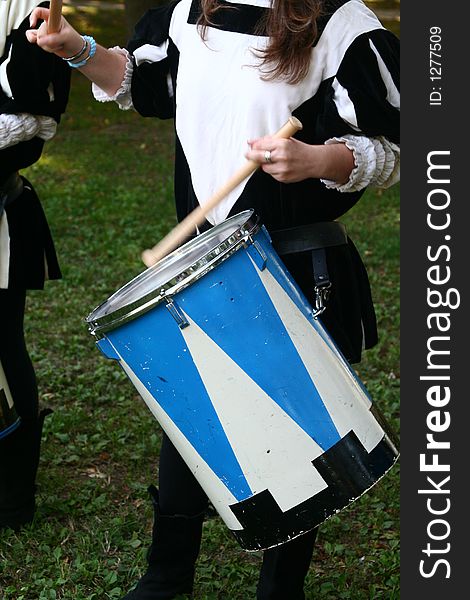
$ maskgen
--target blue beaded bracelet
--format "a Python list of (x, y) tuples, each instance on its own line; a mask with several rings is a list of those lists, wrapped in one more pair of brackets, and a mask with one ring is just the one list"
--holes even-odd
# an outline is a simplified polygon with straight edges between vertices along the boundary
[(82, 67), (95, 55), (96, 51), (96, 43), (95, 39), (91, 36), (86, 35), (82, 37), (89, 46), (89, 50), (88, 54), (84, 59), (77, 63), (72, 62), (67, 60), (67, 62), (71, 68), (78, 68)]

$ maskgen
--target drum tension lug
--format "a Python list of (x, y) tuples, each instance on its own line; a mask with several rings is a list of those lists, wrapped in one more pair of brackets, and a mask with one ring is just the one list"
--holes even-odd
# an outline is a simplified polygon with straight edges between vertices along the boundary
[(250, 245), (247, 249), (247, 251), (259, 269), (261, 271), (265, 269), (267, 261), (267, 256), (263, 249), (261, 245), (248, 234), (248, 240), (250, 241)]
[(181, 330), (189, 325), (189, 323), (180, 307), (178, 305), (171, 297), (165, 297), (166, 307), (178, 325)]

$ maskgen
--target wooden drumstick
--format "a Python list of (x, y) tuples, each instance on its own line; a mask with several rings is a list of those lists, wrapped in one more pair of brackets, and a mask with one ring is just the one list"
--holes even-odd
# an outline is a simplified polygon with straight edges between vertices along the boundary
[[(181, 244), (181, 242), (195, 231), (196, 227), (203, 223), (207, 214), (215, 207), (234, 189), (255, 171), (259, 168), (260, 163), (248, 159), (245, 164), (230, 177), (211, 197), (203, 206), (199, 206), (194, 210), (172, 230), (157, 244), (153, 248), (145, 250), (142, 254), (141, 257), (145, 265), (149, 267), (155, 264), (165, 256)], [(290, 138), (298, 131), (302, 129), (302, 123), (296, 118), (291, 116), (284, 126), (275, 133), (272, 137), (279, 138)]]
[(47, 33), (54, 33), (59, 32), (62, 13), (62, 0), (50, 0), (50, 10), (49, 17), (47, 25)]

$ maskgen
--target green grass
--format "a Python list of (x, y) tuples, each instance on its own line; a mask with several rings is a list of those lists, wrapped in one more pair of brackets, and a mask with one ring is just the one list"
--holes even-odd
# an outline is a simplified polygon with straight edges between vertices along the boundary
[[(26, 326), (28, 344), (36, 368), (42, 404), (55, 410), (46, 421), (38, 483), (38, 512), (34, 523), (19, 533), (3, 532), (0, 538), (0, 600), (95, 599), (120, 598), (138, 578), (145, 566), (145, 551), (150, 535), (151, 511), (145, 487), (155, 480), (160, 428), (117, 365), (99, 355), (83, 319), (98, 304), (144, 269), (139, 253), (159, 240), (175, 223), (172, 190), (173, 134), (171, 123), (150, 120), (90, 101), (89, 84), (74, 72), (71, 100), (57, 137), (48, 144), (41, 162), (26, 171), (43, 201), (52, 228), (63, 269), (64, 280), (47, 284), (45, 291), (29, 293)], [(373, 490), (322, 526), (306, 586), (308, 599), (399, 599), (399, 469), (398, 464)], [(368, 193), (344, 219), (368, 266), (379, 320), (380, 344), (368, 353), (358, 369), (376, 404), (399, 431), (399, 187), (382, 194)], [(253, 600), (261, 554), (242, 552), (218, 517), (205, 523), (202, 551), (198, 565), (195, 599)], [(119, 13), (93, 14), (77, 10), (70, 15), (85, 30), (110, 43), (124, 34)]]

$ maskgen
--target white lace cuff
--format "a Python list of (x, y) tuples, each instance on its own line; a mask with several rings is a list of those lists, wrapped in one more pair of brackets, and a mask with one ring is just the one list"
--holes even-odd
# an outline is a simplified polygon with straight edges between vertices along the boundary
[(379, 138), (372, 138), (377, 151), (377, 146), (381, 146), (381, 150), (384, 154), (384, 159), (382, 171), (377, 173), (376, 179), (373, 183), (374, 186), (380, 188), (387, 188), (398, 182), (400, 179), (400, 147), (385, 138), (381, 137)]
[(347, 182), (342, 184), (329, 180), (322, 180), (327, 188), (335, 189), (341, 192), (351, 192), (358, 191), (366, 187), (388, 188), (400, 180), (400, 147), (383, 137), (370, 138), (363, 136), (346, 135), (341, 137), (328, 139), (324, 144), (343, 143), (353, 152), (355, 165)]
[(124, 76), (120, 86), (114, 95), (110, 96), (94, 83), (92, 83), (92, 92), (95, 99), (100, 102), (108, 102), (115, 101), (122, 110), (127, 110), (133, 107), (131, 93), (131, 84), (133, 69), (133, 61), (131, 55), (126, 49), (117, 46), (109, 49), (111, 51), (116, 52), (126, 57), (126, 63)]
[(49, 140), (55, 135), (57, 127), (57, 123), (52, 117), (44, 116), (38, 116), (27, 113), (19, 113), (17, 114), (0, 114), (0, 149), (6, 148), (31, 139), (37, 136), (44, 140)]

